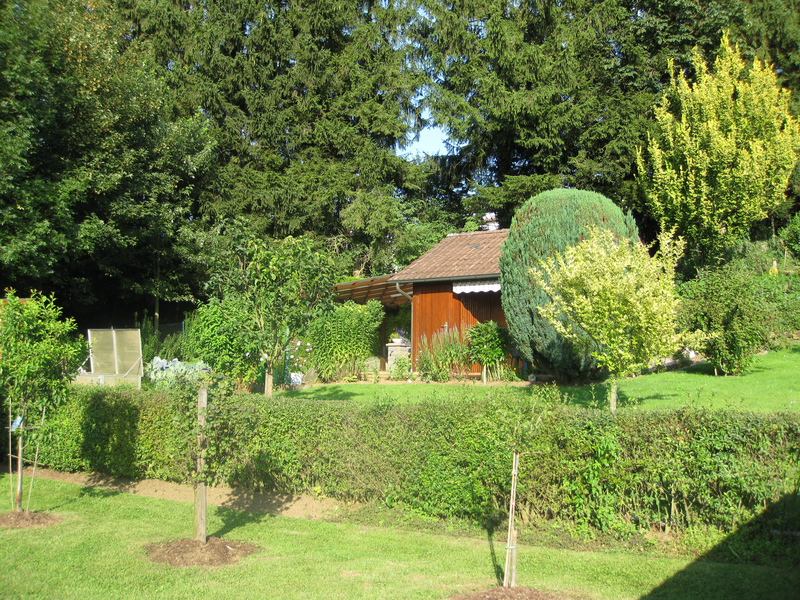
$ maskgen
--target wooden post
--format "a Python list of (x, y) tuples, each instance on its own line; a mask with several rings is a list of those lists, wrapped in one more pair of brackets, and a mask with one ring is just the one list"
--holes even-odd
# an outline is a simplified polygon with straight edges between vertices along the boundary
[(513, 532), (513, 537), (511, 553), (512, 553), (510, 583), (509, 587), (514, 588), (516, 585), (517, 546), (517, 531), (515, 528)]
[(17, 487), (15, 499), (15, 510), (18, 512), (22, 511), (22, 497), (23, 475), (23, 430), (20, 426), (18, 437), (17, 466), (18, 471), (17, 476)]
[(207, 541), (207, 515), (206, 488), (205, 484), (201, 479), (204, 469), (205, 458), (204, 458), (206, 441), (204, 432), (206, 419), (207, 397), (207, 387), (201, 387), (198, 393), (198, 435), (197, 439), (198, 447), (198, 455), (196, 463), (196, 473), (197, 481), (195, 485), (195, 507), (194, 530), (194, 539), (205, 544)]
[(505, 566), (503, 587), (515, 587), (516, 561), (516, 540), (517, 536), (514, 524), (515, 520), (516, 495), (519, 461), (519, 453), (515, 451), (513, 457), (511, 494), (509, 510), (509, 522), (507, 540), (507, 553)]
[(380, 325), (379, 332), (379, 348), (380, 352), (379, 367), (379, 371), (382, 372), (386, 371), (387, 367), (386, 352), (387, 352), (386, 345), (387, 341), (386, 322), (387, 313), (385, 307), (383, 307), (383, 318)]

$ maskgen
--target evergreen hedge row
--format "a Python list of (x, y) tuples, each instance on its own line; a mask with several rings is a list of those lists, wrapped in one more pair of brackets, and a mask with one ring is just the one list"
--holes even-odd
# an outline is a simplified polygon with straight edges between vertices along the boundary
[[(709, 525), (730, 531), (781, 498), (796, 495), (799, 480), (800, 414), (762, 414), (685, 408), (658, 412), (622, 410), (614, 417), (604, 411), (557, 406), (541, 411), (541, 398), (527, 399), (506, 389), (466, 391), (463, 398), (400, 405), (387, 401), (366, 405), (342, 401), (270, 399), (260, 395), (212, 396), (209, 410), (208, 481), (292, 494), (316, 489), (332, 497), (405, 504), (433, 517), (458, 516), (482, 520), (495, 517), (508, 506), (514, 423), (535, 423), (533, 434), (519, 440), (522, 455), (517, 501), (523, 521), (554, 517), (604, 529), (623, 530), (637, 527)], [(40, 460), (53, 468), (71, 471), (93, 470), (117, 476), (152, 477), (187, 483), (192, 476), (194, 397), (75, 386), (68, 401), (48, 422)]]

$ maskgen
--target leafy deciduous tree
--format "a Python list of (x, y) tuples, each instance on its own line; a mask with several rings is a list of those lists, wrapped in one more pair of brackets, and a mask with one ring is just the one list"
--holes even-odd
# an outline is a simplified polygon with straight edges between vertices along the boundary
[(617, 408), (617, 378), (634, 373), (651, 359), (673, 353), (679, 344), (674, 324), (678, 301), (675, 295), (674, 278), (675, 267), (684, 249), (684, 241), (673, 242), (668, 234), (659, 236), (660, 250), (652, 259), (643, 245), (628, 239), (620, 239), (611, 231), (590, 226), (588, 238), (549, 259), (540, 261), (540, 267), (531, 271), (535, 282), (550, 297), (551, 302), (539, 308), (539, 314), (564, 336), (590, 352), (611, 376), (609, 400), (612, 412)]
[(77, 0), (54, 3), (43, 0), (28, 0), (1, 7), (0, 32), (0, 87), (4, 100), (0, 109), (0, 141), (5, 153), (0, 166), (0, 271), (5, 281), (21, 286), (59, 290), (59, 297), (71, 306), (96, 304), (106, 298), (146, 293), (161, 298), (191, 297), (197, 286), (186, 270), (186, 253), (181, 244), (181, 231), (190, 225), (196, 197), (194, 184), (213, 158), (214, 148), (205, 117), (194, 111), (181, 118), (173, 118), (168, 91), (145, 43), (130, 39), (111, 6), (101, 0), (89, 6)]
[[(22, 469), (25, 438), (39, 442), (39, 418), (43, 421), (47, 410), (55, 408), (65, 400), (67, 388), (87, 353), (85, 341), (74, 336), (76, 325), (72, 319), (61, 320), (61, 310), (55, 303), (54, 297), (32, 292), (30, 298), (20, 300), (12, 289), (8, 289), (0, 307), (0, 393), (7, 404), (10, 431), (17, 433), (17, 459), (18, 463), (17, 486), (13, 501), (16, 511), (22, 511)], [(13, 463), (9, 452), (9, 467)]]
[(696, 331), (701, 334), (700, 349), (713, 365), (716, 373), (721, 372), (737, 376), (745, 372), (752, 364), (756, 350), (765, 345), (769, 336), (767, 326), (769, 309), (758, 289), (756, 278), (742, 266), (734, 263), (717, 268), (701, 270), (697, 278), (684, 284), (681, 288), (682, 302), (679, 314), (681, 325), (690, 331)]
[[(290, 236), (281, 241), (267, 241), (251, 237), (241, 249), (237, 260), (225, 274), (221, 298), (210, 301), (214, 308), (200, 308), (201, 316), (206, 310), (216, 322), (225, 321), (223, 335), (230, 336), (221, 343), (231, 345), (231, 363), (240, 377), (252, 376), (262, 365), (265, 369), (265, 395), (272, 396), (272, 374), (277, 360), (291, 339), (305, 329), (315, 315), (330, 308), (333, 301), (333, 289), (337, 275), (333, 260), (326, 251), (306, 237), (296, 238)], [(200, 354), (200, 358), (215, 366), (213, 348), (207, 348), (208, 355)], [(217, 331), (214, 338), (221, 337)]]

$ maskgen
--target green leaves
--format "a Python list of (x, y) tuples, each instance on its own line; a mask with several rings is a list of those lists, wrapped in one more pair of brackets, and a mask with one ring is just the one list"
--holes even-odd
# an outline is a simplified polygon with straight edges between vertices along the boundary
[(698, 80), (691, 85), (681, 71), (674, 74), (668, 93), (656, 108), (657, 131), (649, 140), (646, 155), (641, 151), (637, 157), (641, 185), (650, 208), (664, 230), (674, 228), (686, 238), (691, 258), (698, 263), (718, 255), (724, 247), (749, 236), (752, 225), (770, 216), (778, 216), (788, 209), (787, 186), (800, 154), (800, 126), (789, 110), (789, 94), (778, 85), (777, 77), (771, 66), (757, 61), (750, 69), (739, 56), (739, 49), (732, 47), (726, 34), (722, 41), (713, 74), (707, 71), (699, 51), (693, 55)]
[(167, 300), (191, 299), (198, 290), (182, 234), (197, 211), (197, 182), (215, 159), (215, 147), (206, 118), (193, 110), (184, 116), (175, 116), (163, 77), (152, 61), (148, 46), (130, 38), (130, 29), (120, 22), (114, 8), (101, 0), (88, 11), (84, 3), (67, 0), (57, 5), (41, 0), (27, 0), (1, 9), (0, 40), (5, 58), (0, 63), (0, 84), (4, 98), (11, 99), (0, 108), (0, 126), (4, 158), (0, 165), (0, 265), (7, 280), (18, 286), (70, 291), (58, 297), (81, 299), (69, 308), (74, 312), (110, 297), (150, 294)]
[[(370, 231), (384, 219), (394, 225), (396, 198), (417, 182), (419, 169), (395, 154), (395, 145), (403, 145), (419, 112), (415, 96), (424, 84), (418, 64), (409, 58), (401, 27), (414, 16), (414, 8), (403, 3), (361, 5), (322, 0), (309, 5), (300, 1), (255, 3), (244, 0), (179, 6), (167, 1), (136, 1), (125, 11), (139, 39), (151, 44), (179, 108), (187, 115), (200, 107), (211, 122), (218, 147), (216, 178), (197, 182), (202, 188), (202, 211), (215, 217), (252, 216), (264, 233), (276, 237), (312, 233), (364, 237), (367, 245), (380, 242), (385, 233)], [(362, 228), (359, 214), (373, 206), (381, 211), (375, 220)]]
[(675, 330), (675, 315), (678, 301), (675, 296), (674, 279), (675, 266), (684, 246), (682, 240), (672, 241), (668, 235), (661, 235), (659, 253), (652, 259), (643, 245), (624, 239), (617, 239), (611, 231), (590, 227), (588, 238), (558, 254), (553, 259), (540, 261), (540, 269), (532, 270), (531, 274), (535, 282), (551, 299), (551, 303), (539, 307), (539, 313), (560, 333), (578, 345), (585, 345), (601, 366), (615, 376), (632, 374), (652, 359), (670, 355), (677, 349), (678, 341)]
[(494, 370), (493, 376), (498, 376), (500, 363), (507, 357), (511, 346), (511, 341), (507, 329), (492, 320), (484, 323), (477, 323), (467, 330), (469, 360), (478, 363), (488, 370)]
[(377, 330), (384, 316), (382, 306), (378, 300), (369, 300), (366, 304), (360, 305), (350, 301), (338, 305), (329, 313), (318, 316), (309, 326), (308, 333), (312, 341), (312, 349), (311, 358), (321, 380), (326, 381), (342, 380), (346, 377), (357, 377), (363, 368), (364, 360), (371, 356), (377, 340)]
[(510, 332), (518, 349), (535, 368), (552, 373), (562, 381), (585, 377), (596, 369), (596, 363), (581, 346), (563, 337), (538, 311), (550, 301), (542, 286), (535, 285), (530, 272), (542, 260), (548, 260), (569, 246), (575, 246), (588, 235), (587, 225), (593, 225), (609, 229), (620, 239), (638, 240), (638, 232), (630, 212), (627, 216), (607, 198), (597, 193), (565, 189), (544, 192), (529, 200), (517, 211), (506, 240), (499, 260), (502, 303)]
[[(620, 410), (614, 418), (606, 412), (565, 407), (556, 386), (540, 386), (518, 394), (499, 388), (464, 388), (448, 397), (431, 398), (420, 403), (388, 402), (371, 406), (345, 401), (274, 398), (210, 391), (207, 460), (209, 482), (288, 494), (320, 489), (333, 498), (402, 503), (432, 517), (457, 516), (483, 520), (494, 517), (509, 499), (509, 448), (516, 448), (525, 455), (520, 465), (518, 503), (522, 518), (536, 523), (552, 517), (567, 525), (582, 523), (623, 534), (665, 525), (671, 527), (716, 527), (724, 531), (735, 530), (783, 495), (795, 492), (797, 481), (796, 447), (800, 439), (800, 418), (793, 412), (766, 414), (688, 409), (661, 411)], [(197, 398), (81, 386), (47, 424), (52, 442), (43, 447), (43, 460), (54, 469), (89, 469), (121, 475), (191, 481), (191, 455)], [(791, 530), (793, 511), (787, 511), (774, 526)]]
[(642, 31), (655, 24), (651, 12), (659, 12), (659, 7), (615, 1), (593, 2), (578, 0), (543, 5), (511, 4), (494, 0), (471, 0), (452, 5), (432, 1), (423, 3), (429, 19), (421, 24), (418, 42), (425, 53), (433, 81), (427, 99), (435, 122), (449, 133), (454, 145), (455, 157), (442, 161), (443, 171), (451, 177), (450, 185), (477, 193), (461, 195), (469, 212), (496, 211), (503, 225), (508, 223), (515, 207), (544, 190), (562, 186), (599, 191), (628, 207), (636, 204), (636, 192), (632, 185), (636, 145), (642, 143), (650, 126), (648, 114), (665, 75), (666, 59), (679, 44), (673, 39), (655, 41), (651, 33)]
[(55, 407), (65, 399), (65, 391), (87, 354), (85, 340), (74, 336), (76, 325), (72, 319), (61, 320), (61, 310), (55, 303), (55, 298), (33, 291), (28, 299), (19, 299), (13, 290), (7, 290), (0, 309), (0, 390), (13, 411), (24, 416), (29, 411), (35, 415), (41, 413), (43, 409)]
[(314, 316), (330, 310), (333, 302), (333, 288), (337, 275), (334, 260), (309, 238), (287, 238), (281, 241), (263, 240), (245, 233), (242, 239), (233, 241), (228, 260), (220, 263), (223, 270), (218, 273), (221, 296), (200, 307), (196, 317), (198, 356), (213, 366), (236, 377), (241, 386), (249, 382), (263, 366), (267, 374), (267, 393), (271, 394), (271, 375), (278, 356), (290, 341), (308, 326)]
[(729, 265), (714, 269), (707, 269), (701, 272), (696, 279), (683, 285), (681, 291), (683, 298), (681, 313), (683, 324), (688, 330), (702, 333), (702, 341), (699, 349), (706, 355), (715, 367), (726, 374), (739, 375), (747, 371), (753, 360), (755, 351), (767, 343), (768, 337), (767, 323), (770, 311), (763, 292), (759, 293), (758, 279), (738, 265)]

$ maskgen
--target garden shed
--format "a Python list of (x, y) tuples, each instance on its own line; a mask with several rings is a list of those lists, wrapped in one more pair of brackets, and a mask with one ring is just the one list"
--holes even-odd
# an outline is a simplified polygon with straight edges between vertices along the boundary
[[(412, 359), (416, 357), (422, 335), (430, 339), (436, 332), (457, 328), (461, 333), (476, 323), (492, 320), (506, 326), (501, 304), (498, 260), (508, 230), (491, 230), (449, 235), (434, 247), (396, 274), (337, 284), (338, 299), (344, 301), (350, 299), (360, 303), (372, 298), (378, 299), (387, 307), (412, 303), (412, 329), (411, 333)], [(385, 331), (380, 338), (385, 343)]]

